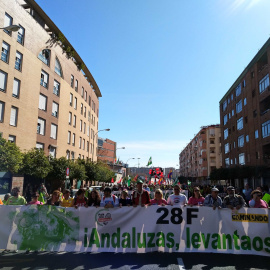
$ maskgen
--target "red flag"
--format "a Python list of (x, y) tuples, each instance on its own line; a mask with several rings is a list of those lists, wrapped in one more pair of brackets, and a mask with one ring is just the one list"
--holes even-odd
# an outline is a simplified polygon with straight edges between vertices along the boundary
[(114, 183), (113, 177), (111, 180), (111, 183)]
[(122, 181), (122, 176), (119, 181), (116, 183), (120, 184)]

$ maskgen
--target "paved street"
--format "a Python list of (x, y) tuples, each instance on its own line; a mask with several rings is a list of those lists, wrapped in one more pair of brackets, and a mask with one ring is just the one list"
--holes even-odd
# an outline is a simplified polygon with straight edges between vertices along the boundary
[(40, 269), (53, 270), (58, 269), (65, 270), (72, 269), (76, 270), (93, 269), (148, 269), (166, 269), (189, 270), (187, 269), (197, 270), (201, 269), (206, 270), (210, 269), (217, 270), (246, 270), (250, 269), (254, 270), (259, 269), (265, 269), (266, 270), (270, 268), (270, 261), (269, 257), (265, 257), (241, 255), (215, 254), (191, 253), (158, 253), (156, 252), (144, 254), (139, 254), (129, 253), (125, 254), (115, 253), (54, 253), (46, 252), (25, 254), (25, 252), (2, 254), (0, 256), (0, 270), (35, 270)]

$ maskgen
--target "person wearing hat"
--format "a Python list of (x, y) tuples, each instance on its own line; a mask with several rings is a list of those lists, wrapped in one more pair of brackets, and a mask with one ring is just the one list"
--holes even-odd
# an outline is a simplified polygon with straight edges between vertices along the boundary
[(252, 199), (249, 202), (249, 206), (252, 208), (268, 208), (268, 204), (263, 200), (262, 199), (262, 195), (263, 195), (261, 191), (257, 189), (253, 191), (252, 191), (251, 195)]
[(227, 186), (227, 191), (228, 195), (224, 198), (223, 203), (223, 207), (226, 208), (230, 208), (232, 211), (235, 207), (238, 210), (242, 207), (246, 206), (245, 201), (241, 195), (239, 195), (235, 194), (235, 190), (233, 186), (229, 186), (228, 188)]
[(30, 202), (29, 201), (27, 205), (43, 205), (43, 202), (39, 201), (38, 199), (40, 194), (38, 192), (34, 192), (31, 196), (32, 200)]
[(136, 207), (139, 205), (143, 207), (144, 206), (149, 204), (150, 202), (150, 196), (148, 191), (144, 190), (143, 189), (143, 182), (140, 178), (137, 182), (137, 189), (133, 192), (132, 199), (132, 204), (135, 208)]
[(114, 195), (111, 194), (111, 188), (107, 187), (104, 190), (104, 196), (102, 196), (100, 204), (101, 207), (108, 208), (113, 208), (119, 206), (119, 202), (118, 198)]
[(14, 187), (16, 188), (13, 188), (12, 192), (13, 196), (9, 197), (7, 201), (6, 205), (26, 205), (27, 202), (25, 198), (24, 197), (19, 195), (20, 193), (20, 188), (18, 187)]
[(211, 189), (211, 194), (208, 194), (205, 198), (203, 205), (205, 206), (212, 207), (214, 211), (216, 208), (221, 209), (222, 207), (222, 200), (218, 195), (219, 190), (215, 187)]
[(131, 200), (128, 196), (128, 192), (127, 189), (124, 189), (121, 194), (121, 196), (119, 200), (119, 205), (120, 207), (125, 206), (130, 206), (132, 205), (132, 201)]
[(65, 207), (73, 207), (74, 203), (74, 199), (71, 197), (70, 196), (70, 191), (71, 190), (67, 189), (65, 190), (64, 191), (63, 196), (64, 196), (63, 200), (60, 202), (60, 206)]

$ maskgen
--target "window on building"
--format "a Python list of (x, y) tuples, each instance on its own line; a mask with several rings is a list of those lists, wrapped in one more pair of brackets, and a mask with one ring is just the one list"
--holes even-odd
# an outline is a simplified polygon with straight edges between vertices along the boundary
[(86, 119), (86, 106), (84, 106), (84, 116)]
[(7, 73), (4, 72), (0, 70), (0, 90), (4, 92), (6, 92), (7, 80), (7, 75), (8, 77)]
[(228, 98), (227, 103), (230, 104), (230, 98)]
[(71, 155), (71, 159), (74, 160), (75, 158), (75, 154), (72, 150)]
[(82, 149), (85, 150), (85, 139), (83, 139), (82, 145)]
[(240, 95), (241, 93), (241, 84), (239, 84), (236, 88), (235, 94), (236, 92), (236, 97)]
[(76, 115), (74, 115), (73, 118), (73, 127), (76, 127)]
[(56, 148), (52, 146), (50, 146), (49, 151), (49, 156), (53, 158), (57, 157), (56, 156)]
[(55, 73), (59, 75), (61, 78), (62, 76), (62, 71), (60, 63), (57, 57), (55, 60)]
[(86, 123), (84, 122), (83, 132), (85, 135), (86, 129)]
[(59, 105), (59, 104), (53, 101), (52, 108), (52, 116), (56, 117), (57, 118), (58, 117)]
[(22, 70), (22, 60), (23, 56), (20, 52), (16, 51), (15, 65), (15, 69), (16, 69), (20, 71)]
[(255, 130), (255, 139), (259, 138), (259, 135), (258, 130)]
[(60, 83), (58, 81), (54, 80), (54, 84), (53, 93), (54, 94), (57, 96), (61, 95), (60, 94)]
[(249, 142), (249, 135), (246, 135), (246, 142)]
[(74, 109), (77, 110), (77, 97), (74, 97)]
[(80, 131), (82, 131), (82, 120), (80, 120)]
[(48, 82), (49, 76), (46, 72), (42, 70), (41, 72), (41, 76), (40, 85), (46, 88), (48, 88)]
[(10, 45), (7, 43), (3, 41), (2, 44), (1, 60), (7, 63), (9, 62), (9, 61)]
[(76, 78), (75, 83), (75, 91), (78, 92), (78, 80)]
[(224, 144), (225, 154), (229, 152), (229, 143), (227, 143), (225, 145)]
[(39, 54), (38, 57), (42, 62), (48, 66), (50, 65), (50, 54), (51, 54), (50, 50), (46, 49), (42, 50)]
[(74, 86), (74, 77), (75, 76), (71, 75), (71, 83), (70, 84), (73, 89)]
[(41, 135), (45, 135), (45, 127), (46, 123), (44, 119), (38, 118), (37, 131), (37, 133)]
[(72, 145), (75, 146), (75, 140), (76, 136), (74, 132), (72, 135)]
[(242, 100), (240, 100), (236, 105), (236, 113), (238, 113), (242, 111)]
[(90, 94), (88, 98), (88, 103), (91, 108), (91, 99)]
[(243, 89), (244, 88), (246, 87), (246, 83), (245, 80), (243, 80), (242, 85)]
[(17, 126), (18, 116), (18, 108), (13, 106), (11, 108), (10, 123), (11, 126)]
[(39, 97), (39, 109), (45, 111), (47, 110), (47, 97), (44, 95), (40, 94)]
[(81, 92), (81, 96), (84, 97), (84, 87), (82, 87)]
[(66, 159), (69, 160), (70, 158), (70, 151), (68, 149), (66, 152)]
[(82, 138), (82, 137), (79, 137), (79, 147), (81, 150)]
[(227, 107), (227, 101), (226, 99), (223, 103), (223, 111), (225, 111)]
[(13, 89), (12, 96), (16, 98), (19, 98), (20, 88), (20, 80), (19, 80), (15, 78), (14, 77), (13, 85)]
[(248, 99), (244, 98), (244, 106), (247, 104), (247, 100)]
[(16, 136), (12, 135), (9, 135), (8, 140), (9, 142), (16, 143)]
[(53, 124), (51, 124), (51, 132), (50, 137), (53, 139), (57, 139), (57, 125)]
[(90, 126), (88, 124), (87, 129), (87, 135), (89, 138), (90, 134)]
[(239, 165), (245, 165), (245, 155), (246, 154), (243, 153), (239, 154)]
[(231, 115), (234, 116), (234, 111), (233, 109)]
[[(12, 25), (13, 23), (13, 19), (9, 14), (5, 13), (4, 24), (4, 28)], [(5, 32), (10, 35), (11, 35), (11, 31), (4, 29), (4, 33)]]
[(71, 142), (71, 131), (68, 131), (68, 138), (67, 143), (70, 144)]
[(87, 147), (86, 151), (89, 152), (89, 141), (87, 141), (86, 146)]
[(224, 139), (225, 141), (228, 137), (228, 128), (224, 130)]
[(2, 101), (0, 101), (0, 122), (4, 122), (4, 115), (5, 103)]
[(20, 27), (19, 31), (18, 29), (17, 41), (21, 44), (23, 45), (24, 44), (24, 40), (25, 30), (21, 25), (19, 25)]
[(233, 101), (233, 97), (234, 97), (232, 92), (231, 97), (231, 101)]
[(267, 74), (261, 81), (260, 79), (259, 85), (259, 89), (260, 93), (264, 92), (266, 90), (269, 85), (269, 74)]
[(36, 148), (39, 149), (45, 150), (44, 149), (44, 144), (42, 143), (37, 142), (36, 144)]
[(90, 115), (90, 111), (88, 111), (88, 121), (92, 120), (90, 118), (91, 113)]
[(225, 160), (225, 166), (228, 167), (230, 166), (230, 160), (231, 159), (227, 158)]
[(245, 117), (244, 120), (245, 118), (245, 123), (248, 123), (248, 117), (246, 115)]
[(224, 125), (226, 125), (228, 121), (228, 116), (226, 115), (228, 114), (224, 115)]
[(87, 103), (87, 91), (85, 91), (85, 100)]
[(242, 135), (238, 137), (238, 147), (243, 147), (244, 145), (244, 135)]
[(73, 106), (73, 95), (74, 94), (70, 93), (70, 106)]
[(257, 115), (257, 110), (254, 110), (253, 113), (253, 114), (254, 119)]
[(243, 129), (243, 117), (241, 117), (241, 118), (237, 120), (237, 130), (239, 130)]
[(262, 137), (264, 138), (269, 136), (270, 134), (270, 120), (267, 121), (262, 124)]
[(73, 124), (72, 123), (72, 114), (73, 113), (69, 112), (69, 125)]
[(83, 115), (83, 104), (81, 102), (81, 115)]
[(229, 113), (229, 120), (231, 117), (231, 113)]
[(233, 165), (233, 159), (231, 159), (231, 165)]

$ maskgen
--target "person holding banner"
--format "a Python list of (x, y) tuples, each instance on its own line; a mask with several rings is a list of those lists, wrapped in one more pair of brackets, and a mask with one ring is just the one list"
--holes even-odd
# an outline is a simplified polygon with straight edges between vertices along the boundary
[(204, 206), (213, 207), (213, 210), (217, 209), (215, 208), (221, 209), (222, 207), (222, 200), (218, 195), (219, 190), (215, 187), (211, 189), (211, 194), (209, 194), (206, 196), (203, 204)]
[(90, 206), (99, 207), (100, 205), (101, 200), (99, 192), (97, 190), (93, 189), (89, 194), (88, 199), (88, 206)]
[(12, 192), (13, 196), (9, 197), (7, 201), (6, 205), (26, 205), (27, 202), (25, 198), (24, 197), (19, 195), (20, 191), (20, 188), (18, 187), (14, 187), (16, 188), (13, 188)]
[(249, 206), (252, 208), (268, 208), (268, 207), (267, 203), (263, 200), (261, 199), (262, 197), (262, 193), (261, 191), (257, 189), (257, 190), (252, 191), (251, 196), (252, 198), (249, 202)]
[(183, 194), (180, 193), (181, 186), (179, 185), (175, 185), (173, 189), (174, 190), (174, 194), (173, 194), (168, 197), (167, 204), (169, 205), (186, 206), (187, 204), (187, 197)]
[(224, 198), (223, 203), (223, 207), (226, 208), (230, 208), (232, 211), (234, 208), (234, 207), (238, 210), (242, 207), (246, 206), (245, 201), (241, 195), (239, 195), (235, 194), (235, 190), (233, 186), (229, 186), (227, 189), (228, 195)]
[(167, 205), (167, 201), (164, 199), (163, 198), (163, 193), (161, 189), (157, 189), (155, 192), (155, 194), (154, 199), (150, 200), (150, 204), (148, 205), (160, 205), (164, 206)]
[(146, 205), (148, 205), (150, 202), (150, 196), (148, 191), (144, 190), (143, 189), (143, 182), (140, 178), (137, 182), (137, 191), (136, 189), (133, 193), (132, 200), (132, 204), (135, 208), (136, 207), (139, 205), (143, 207)]
[(106, 208), (113, 208), (119, 206), (119, 202), (118, 198), (114, 195), (111, 195), (111, 188), (107, 187), (104, 190), (104, 195), (101, 199), (100, 206)]
[(121, 194), (121, 196), (119, 200), (119, 205), (120, 207), (125, 206), (130, 206), (132, 205), (132, 201), (128, 196), (128, 191), (125, 189), (124, 189)]
[(189, 198), (188, 203), (189, 206), (202, 206), (204, 202), (205, 198), (201, 195), (200, 188), (198, 187), (194, 187), (193, 189), (192, 196)]

